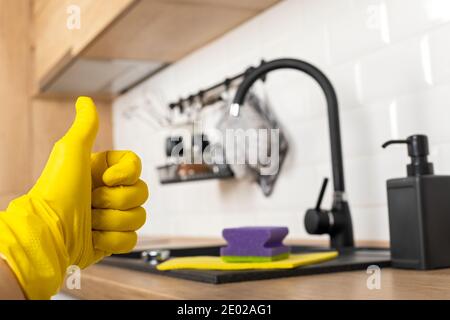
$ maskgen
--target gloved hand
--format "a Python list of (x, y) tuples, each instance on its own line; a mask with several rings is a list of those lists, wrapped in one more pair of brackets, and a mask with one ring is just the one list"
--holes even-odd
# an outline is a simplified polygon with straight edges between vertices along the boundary
[(141, 166), (139, 158), (132, 152), (111, 151), (91, 155), (91, 150), (98, 128), (98, 116), (93, 101), (87, 97), (79, 97), (76, 104), (77, 113), (75, 121), (64, 137), (55, 144), (43, 173), (29, 193), (11, 202), (6, 211), (0, 213), (0, 252), (15, 274), (28, 299), (47, 299), (57, 292), (64, 279), (67, 266), (74, 265), (84, 268), (113, 253), (122, 253), (130, 251), (135, 245), (137, 237), (135, 231), (145, 223), (145, 210), (140, 206), (147, 200), (148, 192), (146, 184), (140, 180)]

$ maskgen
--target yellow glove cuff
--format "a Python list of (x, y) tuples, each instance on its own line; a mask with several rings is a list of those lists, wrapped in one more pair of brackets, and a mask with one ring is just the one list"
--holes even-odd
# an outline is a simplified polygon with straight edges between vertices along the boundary
[[(66, 270), (69, 265), (69, 257), (64, 242), (62, 229), (58, 218), (52, 211), (50, 207), (43, 202), (25, 195), (11, 202), (6, 212), (0, 212), (0, 253), (5, 259), (17, 278), (28, 299), (48, 299), (57, 292), (64, 279)], [(39, 211), (39, 215), (34, 213)]]

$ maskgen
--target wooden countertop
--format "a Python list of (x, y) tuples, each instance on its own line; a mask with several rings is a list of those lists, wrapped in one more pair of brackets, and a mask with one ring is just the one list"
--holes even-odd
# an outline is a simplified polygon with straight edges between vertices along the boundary
[[(65, 288), (63, 292), (81, 299), (320, 299), (442, 299), (450, 299), (450, 269), (445, 269), (429, 271), (419, 271), (401, 270), (389, 268), (381, 269), (381, 290), (369, 290), (365, 284), (369, 275), (364, 270), (358, 271), (306, 276), (215, 285), (179, 279), (102, 265), (94, 265), (81, 272), (81, 290), (69, 290)], [(156, 246), (172, 246), (176, 244), (193, 245), (216, 244), (221, 240), (211, 240), (187, 239), (154, 239), (149, 241)]]

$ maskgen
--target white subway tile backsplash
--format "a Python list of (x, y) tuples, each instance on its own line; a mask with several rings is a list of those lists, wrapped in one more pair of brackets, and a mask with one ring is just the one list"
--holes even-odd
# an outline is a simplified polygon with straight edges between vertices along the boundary
[(440, 28), (435, 29), (426, 36), (424, 41), (428, 41), (429, 59), (430, 70), (431, 76), (431, 81), (435, 84), (440, 84), (449, 82), (450, 78), (450, 44), (448, 40), (448, 36), (450, 32), (450, 23)]
[(439, 24), (444, 23), (450, 21), (450, 3), (446, 0), (422, 0), (426, 14), (428, 20), (432, 21), (436, 24)]
[(361, 58), (359, 62), (359, 73), (361, 84), (363, 102), (370, 102), (374, 100), (393, 98), (398, 95), (416, 91), (428, 87), (425, 77), (422, 60), (421, 47), (419, 38), (413, 38), (413, 39), (389, 46), (383, 49)]
[(291, 152), (294, 153), (294, 161), (299, 166), (307, 166), (325, 162), (330, 159), (330, 155), (328, 123), (326, 118), (321, 118), (299, 123), (298, 122), (295, 126), (286, 124), (286, 128), (291, 138)]
[(346, 161), (345, 165), (348, 197), (351, 204), (360, 207), (387, 205), (386, 190), (386, 182), (388, 179), (401, 177), (406, 175), (406, 165), (408, 160), (406, 156), (406, 152), (404, 148), (400, 150), (385, 150), (383, 154), (373, 156), (356, 158)]
[(262, 48), (262, 56), (267, 60), (286, 57), (291, 57), (307, 61), (321, 68), (322, 68), (330, 64), (328, 37), (326, 28), (324, 26), (320, 27), (310, 27), (303, 25), (302, 20), (298, 20), (298, 26), (291, 32), (283, 35), (274, 39), (269, 39)]
[[(257, 29), (257, 31), (259, 38), (259, 44), (263, 44), (268, 41), (285, 37), (288, 33), (296, 30), (298, 25), (298, 21), (301, 14), (302, 7), (298, 5), (300, 1), (281, 1), (268, 11), (263, 12), (247, 24)], [(242, 38), (244, 42), (255, 35), (253, 33), (248, 35), (249, 37)], [(246, 36), (239, 30), (235, 30), (241, 35)], [(279, 19), (280, 15), (284, 17), (283, 19)]]
[(361, 85), (357, 82), (359, 81), (357, 74), (357, 62), (352, 61), (331, 68), (327, 75), (328, 75), (337, 93), (340, 110), (343, 110), (358, 107), (361, 105), (361, 97), (359, 96), (358, 87)]
[(303, 207), (311, 207), (315, 205), (314, 200), (317, 196), (320, 186), (314, 167), (306, 167), (300, 168), (297, 166), (283, 166), (280, 176), (276, 184), (273, 195), (269, 198), (263, 199), (262, 211), (280, 212), (292, 210), (296, 211)]
[[(113, 108), (114, 140), (117, 149), (132, 149), (140, 155), (144, 164), (143, 177), (148, 183), (151, 195), (146, 207), (149, 214), (148, 222), (140, 234), (208, 236), (220, 236), (222, 228), (247, 225), (288, 225), (292, 237), (317, 238), (306, 234), (303, 225), (304, 211), (314, 206), (323, 177), (331, 177), (329, 138), (325, 100), (316, 83), (307, 76), (294, 71), (281, 71), (270, 74), (264, 86), (258, 85), (258, 92), (265, 92), (290, 141), (290, 151), (271, 197), (265, 198), (257, 185), (248, 179), (241, 181), (216, 181), (160, 186), (155, 167), (164, 163), (164, 138), (172, 132), (149, 119), (151, 114), (165, 114), (169, 103), (265, 60), (289, 57), (307, 60), (329, 75), (339, 98), (347, 195), (350, 202), (356, 239), (389, 240), (385, 180), (406, 175), (407, 154), (405, 146), (392, 146), (384, 151), (380, 145), (390, 138), (404, 138), (415, 133), (429, 134), (433, 162), (437, 173), (450, 174), (450, 48), (447, 39), (450, 34), (450, 0), (285, 0), (159, 73), (138, 87), (118, 98)], [(324, 200), (324, 208), (329, 208), (332, 201), (332, 180)]]
[(384, 46), (390, 42), (389, 30), (388, 26), (386, 6), (383, 0), (359, 0), (355, 1), (351, 1), (350, 5), (345, 1), (336, 1), (340, 3), (344, 2), (348, 4), (342, 7), (340, 13), (332, 17), (326, 25), (329, 39), (330, 53), (331, 60), (333, 64), (340, 63), (371, 52)]
[(190, 212), (186, 212), (185, 214), (181, 215), (178, 214), (173, 220), (171, 224), (174, 228), (170, 231), (172, 236), (190, 236), (194, 235), (198, 237), (207, 237), (212, 234), (217, 235), (221, 235), (223, 229), (226, 225), (225, 219), (221, 216), (216, 214), (198, 215), (194, 215)]
[(400, 136), (405, 136), (416, 133), (424, 133), (428, 135), (430, 140), (431, 145), (450, 141), (450, 129), (449, 125), (450, 117), (450, 85), (436, 86), (428, 90), (414, 93), (403, 96), (397, 98), (399, 126), (399, 132)]
[(361, 108), (357, 108), (342, 112), (341, 116), (342, 130), (342, 142), (345, 157), (364, 156), (379, 153), (382, 143), (392, 138), (391, 134), (390, 117), (389, 109), (391, 101), (382, 101), (375, 103), (366, 105)]
[(434, 161), (434, 165), (435, 173), (438, 174), (446, 175), (450, 175), (450, 144), (442, 144), (444, 145), (439, 145), (434, 147), (436, 150), (436, 154), (433, 160), (431, 161)]
[(322, 117), (326, 116), (326, 103), (323, 94), (316, 83), (309, 77), (296, 71), (290, 70), (281, 70), (270, 75), (267, 79), (264, 87), (272, 107), (274, 111), (283, 123), (295, 125), (299, 125), (299, 121)]
[(352, 211), (354, 235), (356, 239), (389, 240), (389, 228), (388, 211), (386, 206), (380, 206), (382, 207), (365, 208), (353, 207)]
[(420, 33), (440, 24), (450, 21), (450, 2), (447, 0), (385, 0), (385, 2), (387, 9), (390, 33), (393, 40), (400, 40)]
[[(290, 212), (276, 212), (260, 214), (257, 215), (257, 219), (254, 225), (265, 226), (271, 225), (280, 226), (289, 226), (289, 238), (312, 238), (312, 236), (307, 234), (306, 230), (304, 228), (303, 219), (304, 215), (304, 211), (299, 210), (295, 210)], [(317, 236), (313, 238), (317, 240)]]
[(326, 23), (330, 45), (330, 56), (333, 64), (344, 62), (355, 57), (371, 52), (389, 43), (389, 33), (387, 22), (386, 8), (383, 0), (358, 0), (352, 1), (349, 5), (348, 1), (338, 1), (336, 2), (346, 4)]

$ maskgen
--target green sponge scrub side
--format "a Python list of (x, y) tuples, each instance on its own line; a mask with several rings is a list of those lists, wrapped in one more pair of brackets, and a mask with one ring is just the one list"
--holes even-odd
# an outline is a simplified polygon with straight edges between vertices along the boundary
[(284, 253), (279, 255), (273, 256), (221, 256), (222, 260), (228, 263), (240, 263), (244, 262), (248, 263), (251, 262), (255, 263), (268, 262), (283, 260), (289, 258), (289, 253)]

